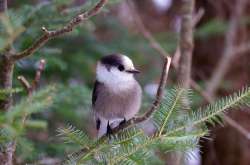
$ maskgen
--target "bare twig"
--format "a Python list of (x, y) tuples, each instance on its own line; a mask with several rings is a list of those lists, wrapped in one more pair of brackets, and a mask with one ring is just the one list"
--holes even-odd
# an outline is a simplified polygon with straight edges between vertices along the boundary
[(141, 19), (141, 18), (138, 13), (134, 4), (131, 0), (128, 0), (126, 1), (129, 7), (130, 11), (133, 16), (134, 21), (138, 29), (149, 42), (151, 47), (156, 50), (156, 51), (160, 53), (159, 54), (165, 58), (170, 57), (170, 56), (162, 47), (156, 40), (153, 36), (145, 27)]
[(236, 46), (233, 48), (233, 52), (232, 53), (236, 55), (237, 54), (245, 53), (250, 51), (250, 42), (245, 42), (247, 43), (243, 43), (238, 46)]
[(28, 95), (31, 95), (32, 91), (31, 89), (32, 89), (31, 85), (30, 84), (24, 76), (18, 76), (18, 80), (19, 80), (26, 91), (27, 91)]
[(16, 61), (31, 55), (37, 50), (45, 44), (49, 40), (62, 35), (66, 33), (71, 32), (73, 29), (74, 28), (91, 17), (97, 15), (108, 1), (109, 0), (100, 0), (93, 8), (88, 11), (85, 12), (80, 14), (75, 17), (67, 24), (63, 27), (59, 29), (52, 31), (47, 30), (45, 27), (42, 27), (42, 31), (45, 33), (33, 43), (30, 47), (19, 53), (13, 54), (12, 56), (12, 60), (15, 61)]
[(46, 61), (43, 59), (42, 58), (39, 62), (38, 68), (36, 72), (36, 74), (32, 83), (32, 84), (31, 86), (27, 79), (23, 76), (18, 76), (18, 80), (20, 81), (26, 91), (27, 91), (28, 95), (28, 96), (32, 96), (31, 95), (35, 90), (36, 89), (38, 84), (40, 80), (42, 71), (45, 69), (45, 65)]
[(32, 89), (35, 90), (36, 89), (38, 84), (40, 80), (42, 71), (45, 69), (45, 65), (46, 61), (43, 59), (39, 61), (38, 69), (37, 69), (35, 77), (32, 83)]
[(232, 54), (235, 43), (234, 43), (237, 37), (237, 33), (238, 27), (240, 23), (240, 19), (246, 7), (247, 0), (240, 0), (236, 2), (235, 12), (232, 16), (230, 21), (228, 30), (225, 37), (225, 45), (224, 50), (219, 62), (214, 71), (214, 73), (208, 82), (206, 88), (206, 93), (212, 97), (214, 97), (214, 96), (216, 92), (215, 92), (218, 88), (221, 82), (227, 71), (230, 66), (231, 60), (234, 58), (235, 54), (236, 53), (233, 53)]
[(195, 26), (199, 23), (205, 12), (206, 11), (202, 8), (199, 8), (197, 13), (194, 14), (193, 19), (193, 26)]
[(248, 140), (250, 140), (250, 132), (242, 126), (239, 124), (234, 120), (228, 116), (224, 115), (224, 120), (232, 127), (242, 135)]

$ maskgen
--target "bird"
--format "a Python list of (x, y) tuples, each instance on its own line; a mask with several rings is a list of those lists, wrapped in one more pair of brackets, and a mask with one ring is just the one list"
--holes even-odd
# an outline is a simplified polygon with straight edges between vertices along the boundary
[(140, 84), (136, 80), (134, 75), (141, 72), (135, 68), (133, 63), (131, 59), (125, 55), (119, 54), (116, 53), (104, 56), (97, 62), (96, 71), (96, 78), (92, 94), (92, 106), (94, 117), (95, 124), (97, 132), (97, 137), (99, 138), (107, 134), (111, 134), (112, 129), (125, 122), (133, 117), (137, 114), (139, 110), (141, 105), (142, 91)]

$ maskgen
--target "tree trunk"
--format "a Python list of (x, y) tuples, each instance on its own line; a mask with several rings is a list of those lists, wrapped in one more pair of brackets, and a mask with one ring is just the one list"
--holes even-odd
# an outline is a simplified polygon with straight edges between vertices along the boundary
[[(0, 57), (0, 69), (1, 67), (0, 74), (0, 89), (10, 89), (12, 88), (12, 84), (13, 68), (14, 64), (13, 63), (8, 57), (7, 55), (3, 54)], [(12, 103), (12, 97), (11, 92), (4, 100), (0, 100), (0, 110), (3, 111), (8, 111)]]
[[(0, 89), (11, 89), (12, 87), (12, 81), (14, 64), (10, 59), (7, 52), (5, 52), (0, 54)], [(13, 165), (13, 155), (15, 151), (15, 142), (13, 141), (14, 142), (10, 142), (1, 150), (0, 155), (0, 164), (5, 165)], [(12, 95), (11, 93), (7, 95), (7, 97), (2, 100), (0, 100), (0, 111), (4, 111), (5, 112), (9, 110), (12, 104)], [(7, 9), (7, 0), (0, 0), (0, 17)]]
[[(181, 88), (188, 89), (190, 88), (191, 76), (192, 55), (193, 53), (193, 29), (194, 25), (193, 16), (194, 10), (195, 0), (182, 0), (181, 5), (181, 27), (179, 43), (180, 51), (181, 54), (179, 64), (177, 79), (178, 83), (179, 84)], [(169, 164), (176, 165), (180, 165), (184, 164), (185, 158), (185, 154), (177, 152), (170, 154), (168, 161)], [(189, 101), (187, 96), (182, 100), (185, 107), (189, 107)]]

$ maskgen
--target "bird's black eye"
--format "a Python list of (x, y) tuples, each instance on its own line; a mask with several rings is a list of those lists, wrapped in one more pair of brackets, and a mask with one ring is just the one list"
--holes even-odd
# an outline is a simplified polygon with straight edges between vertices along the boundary
[(118, 68), (120, 71), (124, 71), (125, 69), (123, 65), (119, 65)]

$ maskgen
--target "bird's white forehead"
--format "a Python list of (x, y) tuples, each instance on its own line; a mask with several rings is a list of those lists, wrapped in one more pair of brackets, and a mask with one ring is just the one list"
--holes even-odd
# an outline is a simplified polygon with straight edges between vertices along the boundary
[(132, 60), (128, 57), (124, 55), (122, 55), (122, 59), (124, 66), (130, 68), (130, 69), (134, 69), (134, 66)]

